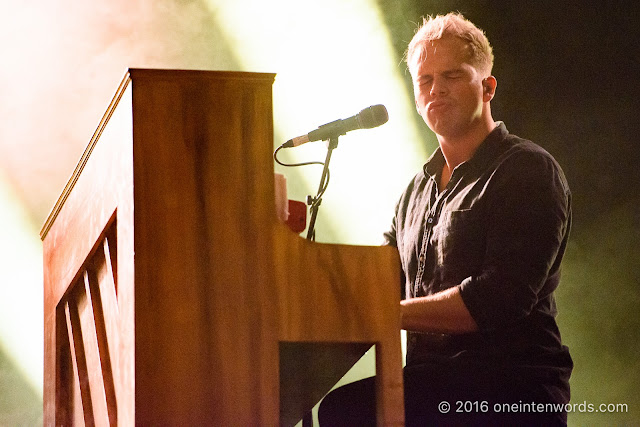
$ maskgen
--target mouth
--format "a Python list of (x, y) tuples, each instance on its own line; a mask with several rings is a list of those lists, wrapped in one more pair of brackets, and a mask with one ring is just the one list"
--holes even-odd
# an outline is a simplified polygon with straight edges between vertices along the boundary
[(445, 101), (433, 101), (428, 104), (427, 109), (429, 111), (445, 109), (449, 104)]

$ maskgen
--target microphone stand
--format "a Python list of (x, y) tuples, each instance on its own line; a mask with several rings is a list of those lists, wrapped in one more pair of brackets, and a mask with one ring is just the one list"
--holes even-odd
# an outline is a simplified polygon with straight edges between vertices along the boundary
[(307, 203), (310, 207), (311, 216), (307, 236), (306, 238), (311, 241), (315, 241), (315, 224), (318, 211), (322, 200), (322, 196), (327, 187), (328, 168), (333, 150), (338, 147), (338, 135), (330, 137), (327, 143), (327, 151), (318, 191), (315, 197), (307, 196)]

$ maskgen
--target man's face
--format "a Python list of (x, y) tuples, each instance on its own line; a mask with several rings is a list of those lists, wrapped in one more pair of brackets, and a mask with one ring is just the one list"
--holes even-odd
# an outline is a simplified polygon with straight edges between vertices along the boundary
[(415, 100), (418, 111), (431, 130), (437, 135), (451, 139), (464, 135), (481, 121), (481, 116), (483, 105), (483, 76), (470, 64), (466, 43), (459, 38), (450, 36), (430, 43), (426, 47), (426, 56), (424, 60), (412, 68)]

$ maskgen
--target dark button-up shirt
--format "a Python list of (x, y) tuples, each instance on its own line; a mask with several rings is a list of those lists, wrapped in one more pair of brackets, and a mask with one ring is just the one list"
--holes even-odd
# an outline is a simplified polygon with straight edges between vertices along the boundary
[(559, 283), (561, 262), (566, 245), (571, 221), (570, 192), (562, 170), (550, 154), (533, 143), (508, 133), (504, 124), (500, 123), (477, 150), (472, 158), (455, 168), (446, 188), (438, 189), (441, 172), (445, 161), (439, 147), (415, 177), (399, 200), (391, 229), (385, 236), (387, 244), (397, 246), (405, 278), (403, 297), (410, 298), (430, 295), (458, 285), (463, 300), (479, 328), (478, 332), (456, 335), (442, 335), (408, 332), (407, 365), (435, 358), (505, 364), (532, 368), (535, 374), (546, 376), (560, 371), (567, 379), (573, 366), (567, 350), (562, 344), (555, 320), (556, 306), (553, 293)]

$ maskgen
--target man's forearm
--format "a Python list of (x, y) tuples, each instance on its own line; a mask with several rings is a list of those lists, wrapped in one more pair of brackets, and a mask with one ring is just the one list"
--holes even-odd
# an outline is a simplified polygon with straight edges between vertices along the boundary
[(477, 324), (472, 317), (463, 301), (458, 287), (454, 287), (430, 296), (413, 298), (401, 301), (401, 324), (403, 329), (414, 331), (438, 333), (447, 333), (451, 334), (471, 332), (478, 330)]

